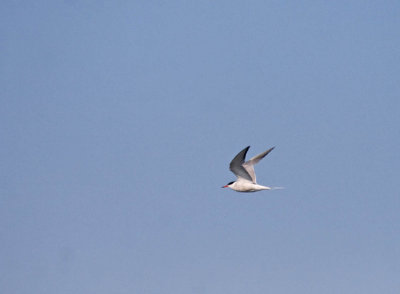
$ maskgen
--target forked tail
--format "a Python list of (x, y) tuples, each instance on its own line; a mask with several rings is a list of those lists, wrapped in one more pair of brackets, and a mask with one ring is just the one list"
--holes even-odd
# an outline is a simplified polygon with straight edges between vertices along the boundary
[(285, 187), (270, 187), (271, 190), (276, 190), (285, 189)]

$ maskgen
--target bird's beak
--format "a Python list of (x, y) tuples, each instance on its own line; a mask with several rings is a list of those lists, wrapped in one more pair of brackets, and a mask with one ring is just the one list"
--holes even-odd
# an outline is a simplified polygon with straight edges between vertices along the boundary
[(225, 188), (229, 186), (227, 185), (223, 186), (220, 188)]

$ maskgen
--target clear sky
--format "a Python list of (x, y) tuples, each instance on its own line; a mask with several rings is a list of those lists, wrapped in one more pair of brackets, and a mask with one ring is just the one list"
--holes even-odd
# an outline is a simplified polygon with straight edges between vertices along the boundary
[[(59, 294), (258, 293), (400, 293), (400, 74), (400, 5), (398, 1), (230, 1), (2, 1), (0, 5), (0, 173), (0, 292), (7, 294)], [(253, 156), (273, 146), (277, 147), (255, 167), (259, 184), (286, 187), (282, 190), (243, 194), (220, 188), (235, 178), (228, 168), (230, 160), (247, 145), (251, 145), (248, 156)]]

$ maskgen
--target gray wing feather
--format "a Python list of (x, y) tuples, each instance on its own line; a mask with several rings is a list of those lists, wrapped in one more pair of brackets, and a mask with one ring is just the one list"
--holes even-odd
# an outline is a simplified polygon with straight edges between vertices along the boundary
[(243, 165), (247, 151), (249, 150), (250, 146), (248, 146), (238, 153), (230, 163), (230, 169), (238, 178), (240, 177), (247, 180), (252, 181), (253, 181), (252, 178), (248, 172), (243, 166)]
[(253, 183), (256, 183), (256, 177), (254, 169), (254, 165), (257, 163), (272, 151), (275, 147), (273, 147), (260, 154), (255, 156), (248, 161), (243, 164), (242, 165), (247, 172), (250, 176)]

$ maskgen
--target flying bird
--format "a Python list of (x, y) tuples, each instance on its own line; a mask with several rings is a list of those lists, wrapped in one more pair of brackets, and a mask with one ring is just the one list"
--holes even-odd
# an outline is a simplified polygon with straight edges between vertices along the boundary
[(264, 190), (268, 190), (272, 189), (271, 187), (263, 186), (256, 183), (256, 177), (254, 169), (254, 165), (258, 163), (262, 159), (276, 147), (273, 147), (258, 155), (245, 162), (245, 158), (250, 146), (247, 146), (235, 156), (231, 162), (229, 168), (236, 176), (238, 180), (230, 182), (221, 188), (230, 188), (233, 190), (240, 192), (254, 192)]

